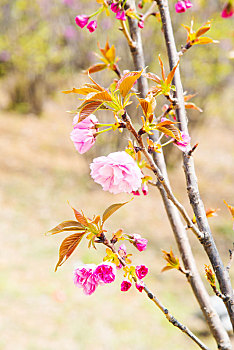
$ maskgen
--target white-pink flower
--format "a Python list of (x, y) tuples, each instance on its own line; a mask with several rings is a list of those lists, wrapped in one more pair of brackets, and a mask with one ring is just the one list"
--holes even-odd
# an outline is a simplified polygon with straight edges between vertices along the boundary
[(124, 192), (130, 193), (137, 190), (141, 185), (143, 175), (140, 169), (137, 164), (130, 155), (123, 151), (121, 152), (116, 152), (112, 153), (107, 156), (102, 156), (94, 159), (90, 166), (91, 170), (91, 176), (94, 180), (96, 182), (102, 186), (104, 191), (108, 191), (112, 193), (116, 194)]
[(80, 154), (82, 154), (89, 150), (94, 144), (96, 140), (95, 134), (98, 130), (94, 127), (98, 122), (96, 116), (91, 114), (86, 118), (80, 122), (78, 122), (78, 115), (74, 116), (73, 123), (74, 127), (70, 135), (70, 137), (73, 142), (75, 147)]
[(188, 150), (187, 149), (190, 143), (191, 138), (190, 137), (190, 136), (182, 131), (181, 133), (182, 141), (179, 141), (175, 140), (174, 143), (180, 150), (184, 152)]

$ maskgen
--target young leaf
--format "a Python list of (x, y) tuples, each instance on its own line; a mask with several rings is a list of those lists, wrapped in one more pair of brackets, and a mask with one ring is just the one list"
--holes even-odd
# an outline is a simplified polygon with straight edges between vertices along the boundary
[(91, 114), (95, 112), (102, 104), (104, 102), (100, 101), (90, 101), (86, 103), (85, 103), (80, 110), (79, 115), (79, 122), (83, 120)]
[(95, 92), (100, 91), (96, 89), (95, 86), (93, 88), (89, 87), (78, 88), (74, 88), (71, 90), (66, 90), (61, 92), (67, 94), (71, 93), (75, 93), (83, 95), (87, 95), (92, 92)]
[(74, 208), (72, 208), (74, 212), (76, 218), (78, 222), (82, 225), (86, 227), (90, 225), (88, 223), (87, 220), (84, 215), (79, 212)]
[(146, 78), (151, 80), (159, 84), (161, 84), (161, 79), (155, 74), (150, 72), (148, 73), (144, 73), (143, 76), (146, 77)]
[(84, 230), (84, 227), (79, 222), (70, 220), (71, 221), (65, 221), (61, 223), (52, 229), (45, 234), (52, 235), (65, 231), (75, 231)]
[(212, 286), (216, 287), (216, 284), (215, 275), (212, 270), (210, 265), (205, 265), (205, 274), (206, 278), (210, 284)]
[(182, 140), (181, 139), (181, 133), (179, 129), (174, 126), (175, 123), (169, 120), (167, 121), (161, 122), (156, 125), (156, 129), (164, 133), (169, 136), (170, 136), (178, 141)]
[(87, 71), (85, 72), (90, 74), (98, 72), (105, 69), (106, 67), (107, 69), (107, 65), (103, 63), (97, 63), (99, 64), (95, 64), (90, 67), (86, 70)]
[(134, 71), (126, 73), (118, 82), (116, 86), (116, 89), (120, 91), (121, 95), (125, 98), (128, 93), (131, 89), (136, 81), (141, 75), (143, 71), (143, 69), (140, 71)]
[(130, 201), (126, 201), (128, 202), (114, 204), (110, 206), (104, 211), (102, 219), (103, 223), (116, 211), (124, 205), (128, 203)]
[(63, 264), (70, 256), (73, 252), (80, 242), (85, 232), (80, 232), (71, 235), (64, 240), (61, 245), (59, 251), (59, 259), (57, 265), (56, 263), (55, 271), (57, 271), (57, 268)]

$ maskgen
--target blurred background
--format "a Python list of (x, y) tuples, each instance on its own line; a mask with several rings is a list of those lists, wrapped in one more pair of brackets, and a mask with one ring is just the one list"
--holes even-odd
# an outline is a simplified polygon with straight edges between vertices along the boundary
[[(173, 350), (196, 349), (191, 341), (169, 324), (149, 300), (133, 288), (127, 293), (120, 292), (121, 275), (113, 285), (101, 287), (91, 296), (87, 297), (73, 285), (72, 272), (77, 263), (100, 263), (104, 253), (102, 246), (97, 251), (87, 250), (87, 241), (83, 241), (75, 254), (54, 274), (54, 268), (57, 261), (59, 244), (65, 236), (47, 237), (43, 234), (59, 222), (74, 218), (67, 202), (91, 216), (102, 213), (108, 205), (130, 199), (127, 194), (113, 195), (104, 192), (89, 177), (89, 163), (95, 157), (116, 150), (118, 142), (115, 136), (105, 134), (97, 139), (96, 147), (82, 157), (77, 153), (69, 137), (72, 127), (72, 115), (65, 112), (76, 109), (78, 102), (77, 96), (63, 95), (61, 91), (82, 85), (88, 78), (81, 72), (98, 61), (93, 52), (97, 51), (97, 40), (103, 48), (106, 40), (115, 45), (121, 70), (133, 68), (126, 43), (113, 16), (107, 17), (103, 14), (98, 20), (98, 29), (92, 34), (75, 26), (74, 17), (79, 14), (90, 14), (98, 8), (96, 1), (60, 0), (38, 0), (31, 2), (24, 0), (0, 0), (0, 82), (0, 190), (0, 241), (1, 245), (0, 264), (0, 350), (54, 350), (58, 348), (68, 350), (135, 349), (169, 349), (173, 343)], [(234, 154), (233, 139), (234, 128), (233, 105), (233, 74), (234, 42), (233, 19), (222, 19), (220, 14), (224, 4), (222, 0), (194, 1), (192, 9), (182, 14), (175, 14), (172, 2), (171, 8), (178, 49), (185, 43), (186, 34), (180, 23), (188, 24), (195, 17), (195, 28), (212, 18), (212, 28), (207, 34), (221, 43), (191, 48), (182, 59), (181, 66), (185, 91), (198, 94), (193, 100), (204, 112), (189, 111), (190, 128), (193, 144), (198, 142), (199, 146), (194, 155), (201, 192), (206, 208), (219, 208), (218, 217), (209, 219), (217, 245), (225, 264), (229, 261), (228, 249), (232, 248), (233, 234), (231, 217), (222, 200), (234, 205), (233, 175), (234, 171), (233, 158)], [(135, 254), (134, 263), (144, 263), (151, 268), (146, 282), (173, 314), (200, 336), (207, 345), (215, 348), (206, 325), (197, 315), (198, 307), (185, 278), (175, 271), (159, 273), (164, 265), (161, 249), (178, 251), (156, 188), (150, 188), (150, 193), (147, 197), (136, 198), (112, 217), (107, 226), (111, 231), (121, 227), (127, 233), (140, 233), (149, 240), (149, 247), (146, 252)], [(152, 16), (146, 23), (142, 32), (146, 63), (150, 71), (160, 74), (157, 57), (159, 52), (166, 63), (165, 49), (159, 24)], [(193, 217), (187, 198), (180, 151), (171, 147), (167, 153), (167, 161), (174, 192)], [(189, 236), (198, 265), (208, 290), (213, 295), (204, 277), (203, 267), (208, 261), (200, 245), (189, 231)], [(108, 86), (115, 77), (111, 71), (94, 74), (95, 79), (104, 86)], [(111, 116), (99, 112), (98, 117), (102, 120)], [(165, 102), (160, 99), (158, 107), (158, 113)], [(234, 266), (231, 271), (233, 278)]]

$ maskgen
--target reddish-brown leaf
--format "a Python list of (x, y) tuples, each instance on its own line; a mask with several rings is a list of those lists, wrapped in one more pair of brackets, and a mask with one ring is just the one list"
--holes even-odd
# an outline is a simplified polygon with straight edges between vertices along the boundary
[(159, 84), (161, 84), (161, 79), (155, 74), (150, 72), (148, 73), (144, 73), (143, 76), (146, 77), (146, 78), (151, 80)]
[(92, 92), (97, 92), (97, 88), (96, 90), (95, 86), (94, 84), (92, 88), (91, 87), (75, 88), (71, 89), (73, 90), (69, 90), (61, 91), (66, 94), (72, 93), (75, 93), (83, 95), (87, 95)]
[(166, 265), (161, 271), (162, 272), (163, 272), (173, 269), (174, 267)]
[(76, 221), (71, 220), (69, 221), (65, 221), (61, 223), (52, 229), (45, 234), (52, 235), (65, 231), (75, 231), (84, 230), (84, 228), (80, 223)]
[(103, 63), (100, 63), (93, 65), (86, 70), (87, 71), (85, 72), (90, 74), (98, 72), (104, 70), (106, 67), (107, 69), (107, 65)]
[(83, 214), (78, 211), (74, 208), (72, 208), (74, 212), (76, 218), (78, 222), (82, 225), (87, 227), (89, 225), (87, 220)]
[(65, 239), (63, 241), (60, 247), (59, 252), (59, 259), (57, 265), (56, 263), (55, 271), (56, 271), (58, 267), (62, 265), (70, 256), (73, 252), (80, 242), (85, 232), (80, 232), (73, 234), (68, 237)]
[(125, 98), (128, 93), (131, 89), (136, 81), (141, 75), (143, 71), (143, 70), (139, 71), (134, 71), (126, 73), (118, 82), (116, 86), (116, 89), (120, 91), (121, 95)]
[(185, 108), (188, 109), (194, 109), (200, 111), (198, 112), (202, 112), (204, 111), (193, 103), (185, 103)]
[(166, 82), (167, 85), (170, 85), (174, 76), (174, 75), (179, 63), (179, 60), (176, 65), (171, 71), (168, 75), (165, 82)]
[(175, 123), (171, 121), (168, 120), (157, 124), (156, 126), (157, 130), (158, 130), (173, 138), (174, 138), (178, 141), (181, 141), (181, 133), (179, 129), (174, 126)]
[(91, 114), (95, 112), (102, 104), (102, 101), (90, 101), (86, 103), (85, 103), (81, 109), (80, 108), (79, 117), (79, 122), (83, 120)]
[(206, 33), (210, 28), (211, 26), (209, 21), (208, 23), (203, 26), (197, 30), (195, 34), (196, 38), (197, 38), (202, 35)]
[(129, 201), (122, 203), (117, 203), (110, 206), (104, 211), (102, 218), (103, 223), (116, 211), (124, 205), (128, 203)]
[(160, 54), (158, 57), (161, 68), (162, 78), (164, 82), (166, 78), (165, 75), (165, 71), (163, 63), (161, 59)]

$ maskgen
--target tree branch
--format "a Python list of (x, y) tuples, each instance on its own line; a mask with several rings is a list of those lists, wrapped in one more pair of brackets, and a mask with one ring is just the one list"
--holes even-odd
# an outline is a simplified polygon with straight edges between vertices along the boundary
[[(188, 277), (188, 281), (198, 302), (209, 327), (218, 345), (219, 349), (226, 350), (230, 350), (231, 346), (229, 338), (223, 326), (217, 313), (211, 305), (209, 296), (199, 275), (185, 228), (182, 222), (177, 209), (168, 198), (165, 190), (158, 180), (157, 185), (161, 194), (167, 215), (175, 237), (183, 262), (185, 269), (190, 271), (191, 275)], [(135, 51), (130, 48), (134, 64), (136, 70), (140, 70), (145, 67), (145, 64), (140, 31), (137, 25), (137, 21), (128, 17), (130, 33), (136, 44)], [(167, 174), (166, 166), (164, 158), (163, 151), (160, 153), (154, 153), (154, 159), (157, 165), (160, 169), (165, 179), (166, 184), (170, 188), (169, 180)], [(144, 98), (148, 91), (148, 87), (147, 78), (141, 77), (138, 81), (138, 90), (142, 98)], [(126, 5), (129, 7), (135, 8), (135, 1), (129, 0)]]
[[(228, 299), (225, 304), (230, 317), (233, 328), (234, 328), (234, 307), (233, 292), (228, 272), (225, 268), (222, 261), (214, 241), (208, 222), (204, 206), (199, 193), (196, 174), (194, 166), (193, 157), (189, 156), (188, 153), (184, 153), (183, 156), (184, 168), (187, 184), (187, 189), (191, 205), (195, 214), (199, 230), (204, 233), (204, 238), (201, 242), (208, 256), (218, 280), (222, 294)], [(157, 2), (161, 16), (165, 40), (171, 69), (173, 68), (178, 60), (178, 54), (176, 48), (172, 26), (168, 3), (168, 0), (154, 0)], [(173, 81), (176, 88), (176, 96), (179, 107), (176, 111), (177, 117), (181, 130), (188, 134), (186, 112), (184, 102), (183, 90), (181, 81), (179, 68), (176, 69)]]

